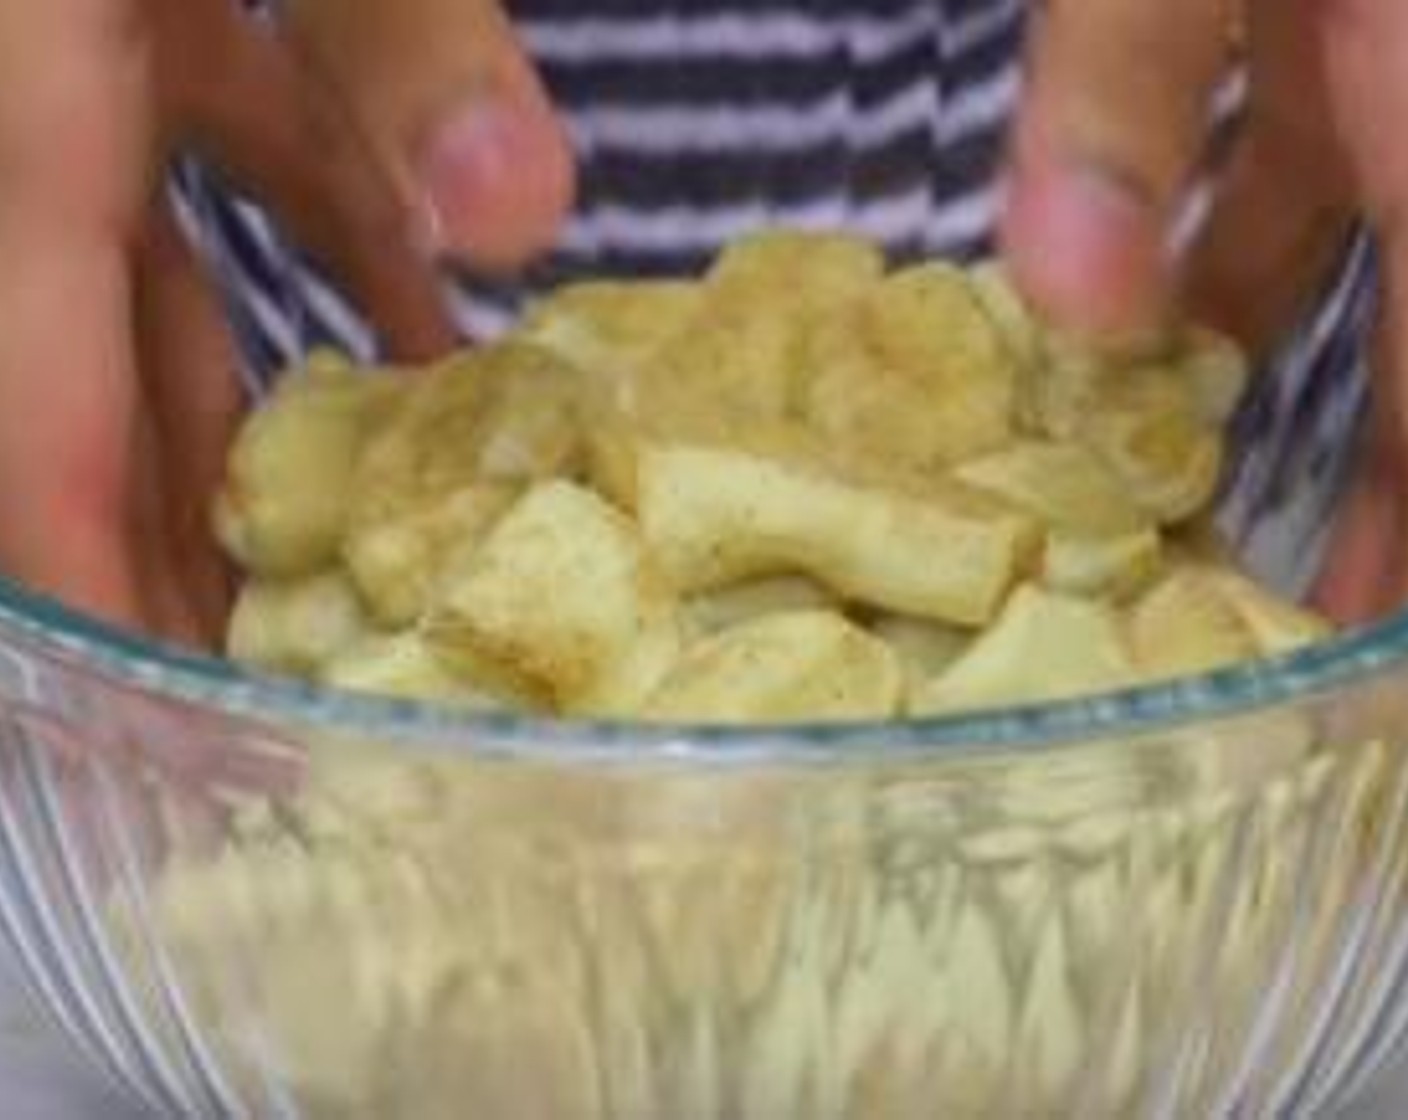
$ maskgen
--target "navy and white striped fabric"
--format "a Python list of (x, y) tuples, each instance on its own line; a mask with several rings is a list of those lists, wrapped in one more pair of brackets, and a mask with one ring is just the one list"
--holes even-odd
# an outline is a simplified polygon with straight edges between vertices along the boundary
[[(483, 335), (502, 327), (530, 295), (580, 276), (670, 274), (698, 269), (724, 241), (764, 224), (850, 228), (882, 241), (898, 259), (931, 253), (968, 258), (989, 249), (1005, 128), (1017, 99), (1025, 0), (511, 0), (509, 6), (570, 128), (580, 166), (580, 203), (552, 253), (514, 284), (492, 283), (470, 275), (447, 277), (447, 294), (466, 330)], [(1246, 452), (1233, 506), (1239, 532), (1252, 533), (1268, 510), (1294, 505), (1295, 536), (1318, 528), (1363, 402), (1357, 367), (1373, 277), (1372, 255), (1359, 244), (1349, 248), (1319, 313), (1292, 342), (1248, 410), (1241, 434)], [(189, 166), (180, 173), (180, 195), (223, 279), (253, 370), (265, 376), (313, 344), (330, 342), (369, 357), (376, 340), (328, 282), (280, 241), (265, 215), (220, 187), (207, 170)], [(1303, 556), (1306, 549), (1276, 536), (1275, 550)]]

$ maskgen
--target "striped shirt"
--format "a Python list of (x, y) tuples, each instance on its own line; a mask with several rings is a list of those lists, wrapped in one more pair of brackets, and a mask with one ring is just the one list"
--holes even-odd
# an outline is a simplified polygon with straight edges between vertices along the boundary
[[(579, 203), (551, 252), (517, 281), (495, 283), (469, 273), (446, 275), (447, 296), (466, 331), (491, 335), (534, 294), (586, 276), (656, 276), (695, 271), (726, 241), (764, 225), (851, 229), (879, 240), (898, 261), (931, 254), (967, 259), (989, 252), (996, 210), (995, 182), (1006, 126), (1018, 97), (1025, 0), (510, 0), (515, 20), (568, 125), (580, 169)], [(1238, 423), (1240, 453), (1226, 504), (1229, 527), (1276, 555), (1313, 556), (1328, 502), (1338, 490), (1363, 402), (1360, 351), (1373, 293), (1374, 263), (1370, 247), (1355, 241), (1304, 327), (1271, 362)], [(370, 358), (377, 340), (326, 279), (282, 239), (265, 214), (224, 188), (209, 170), (189, 164), (178, 171), (178, 196), (224, 286), (252, 372), (265, 376), (314, 343), (331, 343)]]

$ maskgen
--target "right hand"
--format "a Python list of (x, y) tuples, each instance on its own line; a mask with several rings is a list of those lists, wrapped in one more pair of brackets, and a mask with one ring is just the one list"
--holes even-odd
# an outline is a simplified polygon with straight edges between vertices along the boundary
[[(1065, 0), (1045, 4), (1034, 27), (1027, 88), (1017, 133), (1004, 228), (1006, 253), (1025, 292), (1051, 319), (1088, 334), (1137, 337), (1155, 329), (1173, 301), (1238, 336), (1255, 352), (1281, 336), (1323, 284), (1356, 221), (1367, 221), (1378, 241), (1384, 277), (1375, 357), (1371, 440), (1342, 510), (1317, 595), (1318, 604), (1344, 623), (1365, 622), (1408, 603), (1408, 155), (1396, 132), (1408, 108), (1408, 4), (1392, 0)], [(1229, 59), (1244, 55), (1249, 83), (1246, 120), (1202, 236), (1173, 253), (1172, 220), (1206, 149), (1208, 103)]]
[(571, 164), (565, 140), (499, 8), (488, 0), (298, 0), (293, 11), (297, 51), (240, 15), (237, 0), (46, 0), (0, 5), (0, 454), (0, 570), (35, 588), (112, 620), (184, 639), (214, 641), (221, 631), (229, 588), (206, 517), (241, 402), (234, 375), (236, 359), (216, 296), (158, 197), (166, 156), (176, 144), (193, 147), (273, 208), (297, 240), (333, 270), (404, 357), (428, 357), (454, 341), (430, 258), (452, 252), (491, 267), (511, 267), (547, 244), (571, 197)]

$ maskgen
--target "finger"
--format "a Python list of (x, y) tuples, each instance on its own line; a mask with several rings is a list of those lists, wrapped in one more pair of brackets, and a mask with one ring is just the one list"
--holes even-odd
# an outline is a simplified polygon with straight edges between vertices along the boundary
[(1313, 605), (1344, 626), (1365, 624), (1401, 603), (1408, 567), (1408, 495), (1404, 485), (1407, 443), (1402, 419), (1403, 385), (1395, 380), (1397, 317), (1381, 313), (1370, 355), (1375, 374), (1371, 389), (1371, 408), (1349, 491), (1341, 501), (1320, 575), (1312, 591)]
[(127, 546), (127, 506), (131, 481), (134, 372), (128, 323), (129, 290), (125, 259), (111, 246), (95, 246), (35, 225), (16, 230), (23, 217), (6, 217), (0, 201), (0, 252), (7, 265), (0, 273), (0, 567), (38, 589), (121, 623), (138, 624), (141, 614)]
[(1250, 10), (1248, 24), (1250, 90), (1241, 138), (1221, 179), (1215, 208), (1188, 262), (1188, 297), (1199, 319), (1235, 335), (1254, 352), (1262, 351), (1298, 316), (1342, 249), (1354, 219), (1354, 185), (1332, 115), (1318, 15), (1321, 0), (1257, 0)]
[(346, 286), (349, 295), (377, 324), (395, 354), (407, 360), (427, 360), (453, 345), (455, 334), (434, 268), (415, 242), (413, 219), (347, 119), (340, 115), (329, 94), (299, 67), (284, 45), (223, 0), (157, 0), (160, 69), (168, 102), (178, 108), (180, 137), (274, 209), (296, 240)]
[(1383, 228), (1385, 267), (1382, 316), (1376, 341), (1371, 406), (1371, 444), (1343, 515), (1336, 526), (1331, 551), (1316, 593), (1331, 615), (1347, 623), (1366, 623), (1408, 605), (1408, 406), (1408, 253), (1408, 227), (1396, 221)]
[(1408, 348), (1408, 151), (1396, 141), (1398, 125), (1408, 113), (1408, 72), (1401, 64), (1403, 48), (1408, 44), (1408, 8), (1395, 0), (1343, 0), (1318, 5), (1317, 21), (1325, 45), (1326, 71), (1336, 128), (1343, 141), (1360, 198), (1382, 246), (1383, 274), (1380, 328), (1375, 347), (1371, 455), (1353, 501), (1338, 528), (1331, 561), (1320, 587), (1321, 598), (1334, 612), (1353, 621), (1402, 606), (1408, 595)]
[(1408, 48), (1408, 7), (1397, 0), (1322, 0), (1315, 7), (1319, 29), (1325, 45), (1326, 71), (1334, 123), (1343, 141), (1361, 202), (1384, 237), (1398, 237), (1408, 220), (1408, 147), (1401, 142), (1402, 124), (1408, 111), (1408, 68), (1403, 65), (1404, 50)]
[(1337, 519), (1323, 569), (1312, 595), (1313, 605), (1343, 626), (1366, 625), (1403, 602), (1405, 564), (1404, 537), (1408, 525), (1401, 488), (1402, 464), (1395, 464), (1390, 471), (1372, 470), (1359, 479), (1352, 488)]
[(5, 188), (0, 194), (0, 306), (0, 567), (31, 585), (117, 621), (136, 624), (141, 615), (125, 536), (135, 375), (129, 319), (131, 296), (126, 244), (148, 171), (140, 42), (118, 15), (125, 5), (58, 0), (40, 5), (0, 5), (0, 160)]
[(154, 419), (145, 408), (139, 408), (135, 422), (128, 532), (144, 627), (153, 635), (174, 642), (200, 644), (201, 627), (182, 581), (169, 540), (170, 535), (169, 506), (173, 496), (174, 482), (162, 469), (162, 453)]
[(150, 440), (144, 466), (152, 486), (143, 492), (159, 497), (159, 508), (147, 512), (153, 534), (148, 541), (155, 568), (166, 572), (157, 595), (177, 594), (176, 603), (166, 600), (166, 616), (174, 621), (180, 637), (210, 645), (219, 642), (229, 605), (230, 579), (210, 526), (209, 512), (224, 475), (226, 452), (242, 408), (236, 355), (219, 302), (164, 205), (155, 207), (138, 255), (137, 335)]
[(1017, 127), (1003, 232), (1004, 247), (1018, 281), (1041, 310), (1072, 328), (1106, 334), (1145, 330), (1155, 323), (1170, 288), (1172, 270), (1166, 243), (1175, 208), (1206, 144), (1211, 97), (1228, 60), (1237, 0), (1048, 0), (1034, 26), (1027, 91)]
[(574, 177), (570, 146), (544, 88), (517, 39), (499, 0), (403, 0), (395, 5), (378, 0), (290, 0), (289, 9), (297, 41), (316, 66), (342, 94), (407, 206), (418, 214), (424, 238), (438, 250), (463, 256), (484, 268), (516, 267), (550, 245), (572, 201)]

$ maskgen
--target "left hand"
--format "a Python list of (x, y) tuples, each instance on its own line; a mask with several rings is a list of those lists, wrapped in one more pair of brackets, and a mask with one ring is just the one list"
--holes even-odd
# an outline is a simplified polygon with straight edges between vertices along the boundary
[[(548, 243), (571, 199), (571, 150), (497, 0), (298, 0), (294, 27), (280, 32), (251, 20), (239, 0), (45, 0), (0, 5), (0, 368), (0, 569), (28, 585), (111, 620), (189, 641), (217, 642), (224, 624), (229, 584), (208, 527), (208, 513), (241, 404), (231, 343), (218, 297), (172, 219), (161, 192), (165, 169), (177, 149), (194, 150), (269, 209), (375, 322), (396, 357), (429, 358), (455, 341), (431, 258), (445, 252), (502, 268), (520, 263)], [(431, 113), (470, 93), (484, 95), (475, 107), (500, 127), (454, 132), (454, 159), (432, 161), (443, 240), (428, 244), (419, 192), (406, 184), (407, 159)]]

